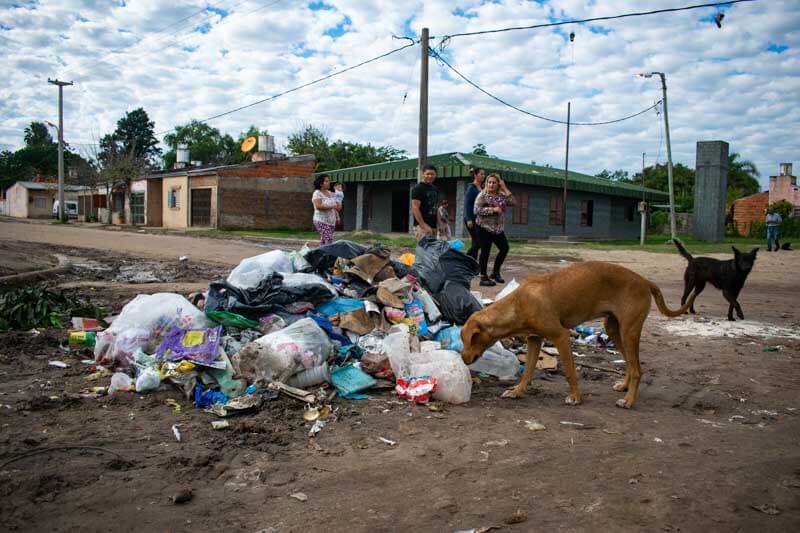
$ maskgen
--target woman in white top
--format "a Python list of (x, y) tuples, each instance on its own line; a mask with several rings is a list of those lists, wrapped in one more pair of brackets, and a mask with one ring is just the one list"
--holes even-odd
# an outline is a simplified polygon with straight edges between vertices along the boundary
[(333, 243), (334, 232), (336, 223), (336, 212), (339, 205), (334, 195), (330, 190), (330, 177), (326, 173), (317, 177), (314, 181), (315, 190), (312, 196), (312, 203), (314, 207), (313, 223), (315, 227), (320, 234), (320, 244), (323, 245)]

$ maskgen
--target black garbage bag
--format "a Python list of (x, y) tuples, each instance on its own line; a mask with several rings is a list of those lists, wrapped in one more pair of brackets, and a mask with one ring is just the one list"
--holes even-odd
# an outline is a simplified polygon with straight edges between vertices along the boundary
[(434, 239), (430, 237), (425, 237), (418, 242), (416, 249), (415, 262), (411, 270), (416, 274), (423, 286), (432, 293), (438, 293), (442, 291), (446, 281), (452, 281), (469, 290), (472, 279), (479, 273), (479, 265), (473, 258), (461, 252), (452, 249), (448, 242)]
[(252, 319), (256, 319), (272, 313), (287, 313), (285, 306), (291, 303), (300, 301), (309, 302), (316, 305), (332, 299), (336, 296), (322, 283), (312, 283), (288, 287), (283, 284), (283, 276), (277, 272), (264, 279), (255, 288), (243, 289), (230, 284), (222, 280), (210, 283), (205, 305), (205, 311), (229, 311)]
[(351, 259), (367, 252), (367, 248), (354, 242), (347, 240), (338, 240), (330, 244), (320, 246), (309, 251), (305, 256), (306, 261), (310, 263), (315, 272), (322, 273), (333, 267), (337, 258)]
[(432, 295), (438, 306), (444, 320), (459, 325), (463, 325), (472, 314), (482, 309), (481, 303), (470, 293), (469, 289), (459, 283), (448, 280), (444, 283), (442, 291)]

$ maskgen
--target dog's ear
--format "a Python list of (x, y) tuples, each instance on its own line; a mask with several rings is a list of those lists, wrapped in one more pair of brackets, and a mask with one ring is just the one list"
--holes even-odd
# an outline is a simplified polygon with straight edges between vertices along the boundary
[(735, 246), (731, 246), (732, 249), (735, 255), (737, 256), (741, 255), (741, 253)]
[(756, 256), (757, 252), (759, 251), (759, 247), (754, 247), (750, 252), (751, 255)]
[(470, 318), (462, 329), (462, 343), (466, 346), (471, 346), (476, 336), (480, 333), (481, 329), (480, 323), (478, 321), (477, 317), (474, 316)]

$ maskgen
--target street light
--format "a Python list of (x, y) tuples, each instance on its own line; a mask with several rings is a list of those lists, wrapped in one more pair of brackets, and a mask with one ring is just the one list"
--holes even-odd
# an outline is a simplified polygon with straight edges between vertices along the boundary
[(62, 222), (64, 221), (64, 207), (65, 202), (64, 189), (63, 164), (63, 141), (60, 128), (56, 125), (49, 121), (46, 121), (46, 124), (55, 129), (59, 140), (58, 157), (58, 220)]
[(645, 78), (650, 78), (656, 75), (660, 77), (663, 95), (662, 99), (666, 139), (668, 166), (668, 180), (670, 207), (670, 225), (671, 239), (676, 240), (676, 228), (675, 207), (674, 196), (673, 173), (673, 168), (671, 154), (671, 147), (669, 127), (668, 116), (666, 83), (665, 78), (665, 74), (660, 72), (653, 72), (649, 73), (640, 73), (636, 75)]

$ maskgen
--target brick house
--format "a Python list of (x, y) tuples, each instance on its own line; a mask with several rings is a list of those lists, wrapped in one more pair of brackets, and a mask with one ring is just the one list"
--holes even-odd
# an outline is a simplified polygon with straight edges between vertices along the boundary
[(271, 153), (267, 160), (203, 168), (190, 168), (159, 172), (146, 177), (145, 217), (147, 225), (179, 229), (194, 228), (240, 229), (269, 228), (312, 229), (313, 208), (311, 201), (315, 163), (314, 156), (288, 157)]
[(782, 200), (790, 202), (793, 206), (793, 216), (800, 216), (800, 189), (797, 185), (796, 177), (792, 173), (792, 163), (781, 163), (780, 172), (778, 176), (770, 176), (769, 185), (769, 190), (738, 199), (734, 202), (733, 219), (738, 231), (742, 235), (748, 235), (753, 222), (765, 220), (765, 211), (770, 204)]
[[(511, 238), (543, 238), (561, 234), (564, 170), (458, 152), (430, 156), (427, 161), (438, 169), (435, 185), (449, 204), (451, 226), (454, 236), (463, 238), (466, 234), (463, 218), (463, 196), (470, 179), (469, 167), (483, 167), (487, 175), (493, 172), (499, 173), (516, 197), (518, 205), (506, 211), (505, 233)], [(408, 232), (410, 216), (410, 191), (417, 182), (418, 162), (414, 159), (368, 165), (327, 172), (333, 180), (345, 183), (343, 218), (344, 230), (368, 230), (376, 232)], [(587, 239), (637, 239), (640, 232), (640, 216), (637, 205), (644, 197), (649, 202), (666, 203), (669, 197), (665, 192), (570, 171), (568, 179), (568, 193), (566, 217), (566, 235)]]

